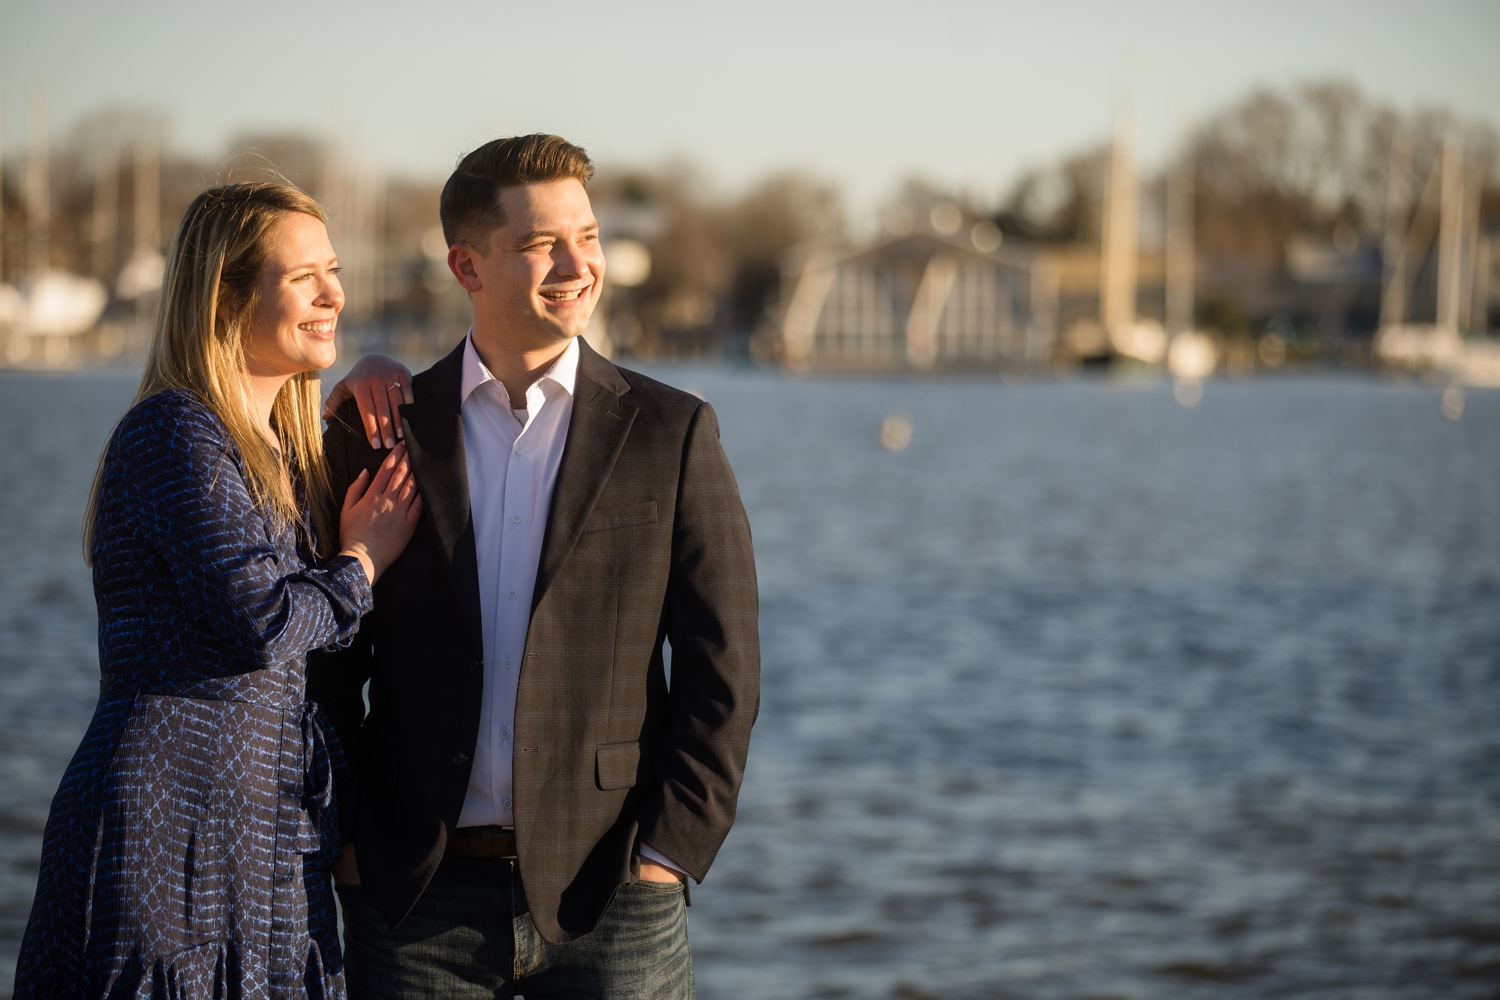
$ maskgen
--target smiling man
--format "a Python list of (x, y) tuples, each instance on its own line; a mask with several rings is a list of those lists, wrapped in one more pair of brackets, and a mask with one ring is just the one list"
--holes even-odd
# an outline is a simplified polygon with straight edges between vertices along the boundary
[[(605, 263), (586, 188), (593, 169), (584, 151), (555, 136), (533, 135), (490, 142), (463, 159), (442, 192), (441, 213), (451, 271), (472, 300), (472, 329), (448, 356), (412, 380), (400, 422), (426, 512), (412, 542), (375, 588), (375, 607), (351, 646), (310, 664), (309, 697), (323, 704), (358, 776), (339, 801), (347, 844), (338, 877), (351, 997), (691, 997), (693, 989), (685, 907), (687, 876), (701, 882), (731, 825), (758, 700), (757, 590), (748, 526), (708, 403), (605, 361), (581, 339), (600, 295)], [(365, 468), (377, 468), (394, 433), (364, 427), (352, 399), (330, 421), (326, 444), (335, 496)], [(406, 371), (387, 359), (367, 359), (349, 380), (355, 400), (406, 392)], [(673, 650), (670, 685), (664, 667), (664, 639)]]

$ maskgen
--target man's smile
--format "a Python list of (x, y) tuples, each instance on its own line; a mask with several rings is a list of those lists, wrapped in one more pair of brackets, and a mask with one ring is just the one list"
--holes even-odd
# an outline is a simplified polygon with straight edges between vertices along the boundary
[(551, 302), (561, 303), (575, 301), (592, 287), (591, 283), (580, 288), (569, 290), (549, 290), (540, 292), (541, 296)]

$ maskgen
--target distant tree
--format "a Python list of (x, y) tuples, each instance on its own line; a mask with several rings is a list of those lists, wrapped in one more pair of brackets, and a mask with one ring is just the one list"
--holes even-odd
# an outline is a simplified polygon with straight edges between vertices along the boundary
[(1368, 243), (1377, 241), (1384, 226), (1393, 167), (1399, 140), (1407, 149), (1408, 201), (1417, 198), (1447, 136), (1457, 136), (1488, 173), (1496, 142), (1494, 130), (1484, 125), (1464, 126), (1447, 112), (1426, 110), (1403, 116), (1388, 106), (1370, 100), (1349, 82), (1328, 81), (1305, 84), (1282, 92), (1262, 89), (1211, 117), (1195, 130), (1188, 145), (1196, 167), (1196, 226), (1199, 252), (1211, 258), (1239, 259), (1279, 267), (1292, 235), (1330, 236), (1341, 227)]
[(1027, 169), (1007, 194), (994, 220), (1003, 232), (1037, 242), (1078, 242), (1099, 239), (1103, 199), (1109, 164), (1109, 145), (1102, 144), (1073, 155), (1052, 167)]
[(732, 275), (728, 291), (726, 323), (738, 329), (749, 330), (757, 323), (766, 305), (779, 297), (782, 259), (790, 248), (813, 239), (836, 240), (844, 236), (845, 222), (842, 204), (836, 188), (801, 173), (783, 173), (766, 178), (724, 209), (720, 216), (720, 227), (731, 261)]
[[(1352, 83), (1318, 80), (1283, 90), (1260, 89), (1203, 120), (1191, 133), (1186, 146), (1195, 166), (1195, 223), (1199, 252), (1205, 256), (1280, 266), (1290, 237), (1297, 234), (1327, 236), (1343, 225), (1368, 242), (1377, 240), (1384, 224), (1395, 142), (1399, 133), (1410, 154), (1411, 199), (1415, 199), (1447, 136), (1459, 135), (1468, 153), (1492, 171), (1500, 144), (1490, 125), (1461, 123), (1449, 113), (1431, 109), (1404, 115), (1365, 96)], [(1080, 242), (1098, 239), (1109, 160), (1109, 145), (1097, 145), (1048, 166), (1026, 170), (1005, 195), (994, 219), (1007, 232), (1040, 242)], [(1500, 219), (1500, 192), (1492, 175), (1486, 180), (1485, 219)], [(1163, 177), (1143, 177), (1143, 191), (1161, 195)]]

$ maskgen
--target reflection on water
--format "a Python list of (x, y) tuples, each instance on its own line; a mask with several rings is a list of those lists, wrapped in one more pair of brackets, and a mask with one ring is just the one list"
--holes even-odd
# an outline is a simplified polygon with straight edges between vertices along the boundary
[[(653, 372), (699, 390), (717, 407), (754, 527), (762, 582), (766, 684), (738, 823), (691, 911), (699, 991), (705, 997), (1493, 997), (1500, 984), (1500, 528), (1500, 393), (1469, 392), (1460, 421), (1443, 420), (1439, 389), (1354, 380), (1209, 383), (1196, 409), (1181, 409), (1170, 388), (1122, 389), (1103, 384), (811, 379), (700, 368)], [(0, 375), (0, 407), (12, 444), (0, 460), (0, 950), (8, 965), (25, 916), (45, 805), (92, 707), (96, 674), (88, 577), (77, 557), (77, 520), (99, 443), (134, 387), (128, 375)], [(882, 448), (881, 424), (898, 407), (916, 430), (904, 451)]]

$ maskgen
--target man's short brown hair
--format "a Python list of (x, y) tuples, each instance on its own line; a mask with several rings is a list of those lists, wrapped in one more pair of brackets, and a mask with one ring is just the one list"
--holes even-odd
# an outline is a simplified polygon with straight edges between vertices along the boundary
[(502, 188), (574, 178), (585, 184), (593, 177), (593, 166), (585, 150), (555, 135), (537, 133), (493, 140), (464, 156), (446, 183), (440, 197), (440, 218), (445, 239), (449, 246), (462, 243), (483, 253), (487, 251), (490, 234), (507, 223), (499, 198)]

